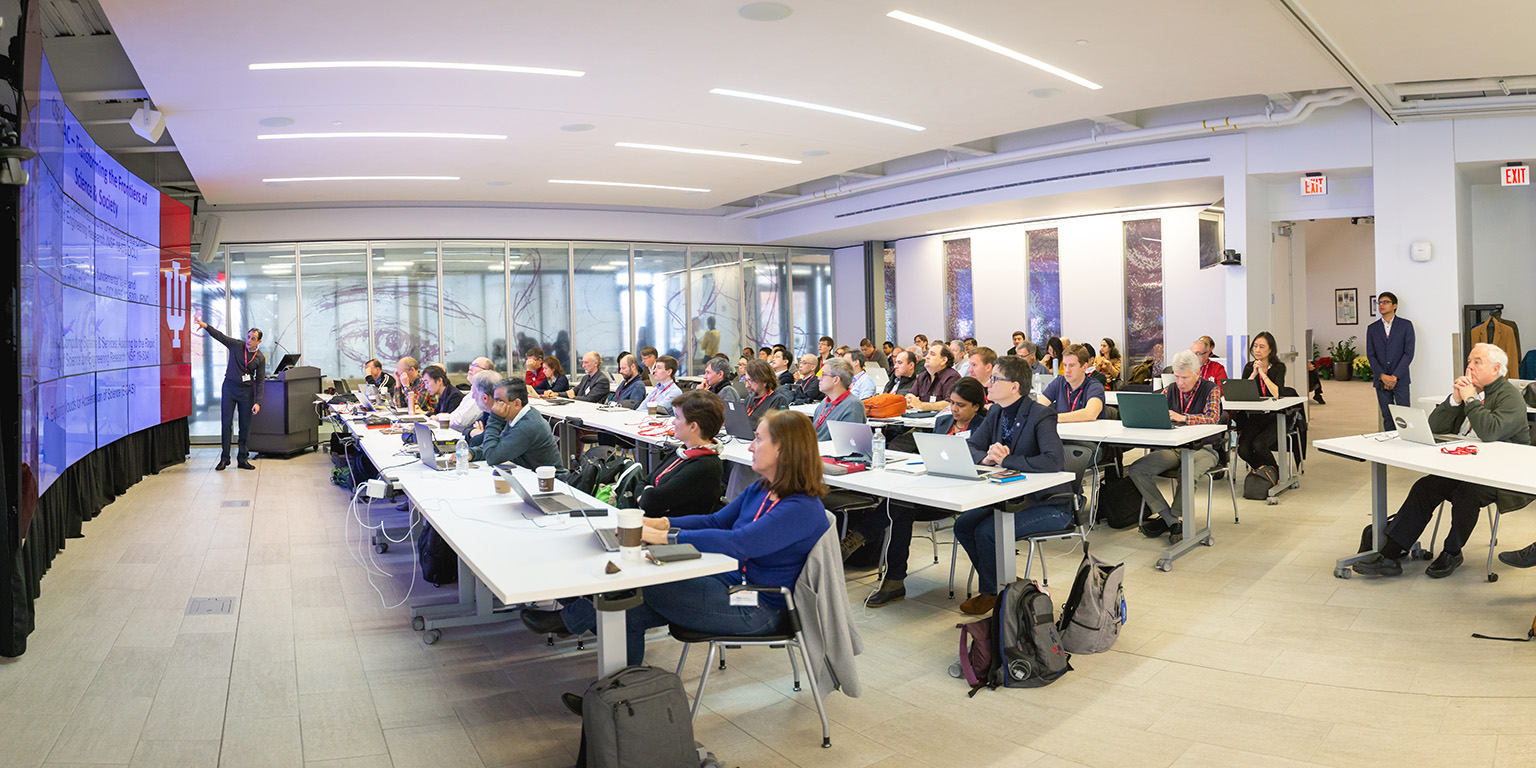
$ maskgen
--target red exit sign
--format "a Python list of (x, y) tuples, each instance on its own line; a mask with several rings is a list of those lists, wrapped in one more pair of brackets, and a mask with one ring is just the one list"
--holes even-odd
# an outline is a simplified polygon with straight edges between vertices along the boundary
[(1511, 165), (1502, 167), (1501, 186), (1529, 185), (1528, 167), (1523, 165)]
[(1327, 195), (1327, 185), (1326, 176), (1322, 174), (1309, 174), (1301, 178), (1301, 194), (1305, 196)]

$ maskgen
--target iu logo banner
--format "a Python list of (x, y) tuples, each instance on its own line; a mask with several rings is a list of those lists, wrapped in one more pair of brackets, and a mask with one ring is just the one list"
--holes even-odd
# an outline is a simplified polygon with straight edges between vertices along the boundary
[(191, 261), (183, 255), (162, 251), (160, 319), (159, 325), (160, 367), (160, 422), (188, 416), (191, 412), (191, 358), (192, 344), (190, 300), (191, 290)]

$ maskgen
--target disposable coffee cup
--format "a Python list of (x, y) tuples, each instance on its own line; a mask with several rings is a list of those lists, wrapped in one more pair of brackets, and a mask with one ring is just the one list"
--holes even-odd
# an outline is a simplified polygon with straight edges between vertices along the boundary
[(496, 493), (501, 494), (507, 494), (511, 492), (511, 488), (508, 478), (503, 475), (498, 471), (494, 473), (493, 480)]
[(655, 416), (659, 415), (659, 407), (655, 405), (651, 405), (647, 408), (649, 416)]
[(620, 546), (620, 554), (623, 559), (630, 560), (642, 560), (642, 532), (644, 516), (643, 510), (637, 509), (623, 509), (618, 511), (617, 518), (618, 528), (617, 533)]
[(541, 466), (536, 469), (536, 475), (538, 479), (539, 492), (544, 493), (549, 493), (554, 491), (555, 474), (556, 474), (554, 466)]
[(445, 428), (449, 425), (452, 414), (443, 413), (445, 414), (437, 414), (433, 417), (436, 421), (439, 427)]

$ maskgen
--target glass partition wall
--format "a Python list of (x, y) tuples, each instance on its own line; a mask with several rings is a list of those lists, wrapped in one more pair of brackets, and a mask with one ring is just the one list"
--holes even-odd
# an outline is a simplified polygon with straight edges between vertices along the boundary
[[(525, 352), (536, 346), (557, 357), (568, 372), (580, 372), (580, 356), (591, 349), (603, 355), (603, 371), (616, 372), (618, 353), (651, 346), (678, 359), (683, 375), (699, 375), (710, 353), (724, 353), (734, 360), (743, 346), (790, 345), (795, 353), (815, 352), (817, 338), (832, 332), (831, 250), (752, 246), (563, 241), (423, 240), (226, 245), (214, 262), (202, 266), (196, 300), (210, 322), (236, 337), (254, 325), (265, 332), (263, 347), (272, 366), (285, 353), (301, 353), (301, 364), (319, 367), (326, 378), (358, 378), (367, 359), (378, 357), (389, 371), (401, 356), (445, 365), (451, 373), (463, 373), (475, 357), (486, 356), (504, 373), (522, 373)], [(217, 400), (224, 348), (208, 344), (195, 368), (193, 438), (218, 438)]]

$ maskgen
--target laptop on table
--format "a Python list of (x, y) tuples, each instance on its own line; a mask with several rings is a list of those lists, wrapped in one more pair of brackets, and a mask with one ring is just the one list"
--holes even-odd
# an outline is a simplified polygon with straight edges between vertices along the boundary
[(545, 514), (578, 514), (586, 512), (601, 512), (606, 515), (607, 508), (600, 504), (592, 504), (584, 503), (572, 495), (561, 492), (539, 493), (529, 492), (513, 474), (513, 467), (509, 465), (499, 465), (497, 469), (507, 481), (517, 495), (525, 502), (535, 507)]
[(837, 457), (854, 455), (868, 459), (873, 457), (873, 429), (870, 425), (853, 422), (828, 421), (826, 425), (829, 431), (832, 445), (830, 456)]
[(1461, 437), (1453, 435), (1436, 435), (1431, 432), (1428, 422), (1428, 412), (1418, 408), (1389, 404), (1389, 411), (1397, 428), (1398, 436), (1408, 441), (1429, 445), (1437, 445), (1464, 441)]
[(738, 401), (724, 401), (725, 410), (724, 427), (727, 434), (739, 440), (750, 442), (754, 437), (754, 431), (748, 413), (747, 403)]
[(1128, 428), (1157, 429), (1172, 429), (1174, 425), (1169, 416), (1168, 402), (1166, 396), (1160, 392), (1148, 393), (1138, 393), (1121, 391), (1117, 399), (1122, 425)]
[(452, 468), (451, 460), (453, 455), (446, 453), (438, 453), (432, 426), (425, 423), (416, 423), (414, 427), (414, 435), (421, 461), (427, 468), (437, 471), (444, 471)]
[(978, 480), (986, 478), (995, 472), (996, 468), (977, 465), (972, 459), (966, 438), (955, 435), (941, 435), (920, 432), (914, 434), (917, 447), (928, 475), (963, 479)]
[(1227, 379), (1222, 382), (1221, 388), (1222, 398), (1233, 401), (1254, 402), (1274, 398), (1261, 395), (1257, 380), (1249, 379)]

